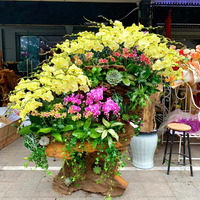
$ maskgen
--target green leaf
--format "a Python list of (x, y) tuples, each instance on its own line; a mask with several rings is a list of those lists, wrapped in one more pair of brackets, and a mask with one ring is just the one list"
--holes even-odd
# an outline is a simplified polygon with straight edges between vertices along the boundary
[(93, 140), (92, 142), (92, 146), (94, 150), (95, 149), (97, 145), (97, 140)]
[(37, 148), (37, 145), (35, 141), (34, 135), (31, 133), (24, 135), (24, 146), (28, 149), (34, 152)]
[(65, 126), (63, 124), (59, 124), (58, 127), (59, 129), (63, 129)]
[(82, 130), (76, 130), (72, 132), (72, 135), (79, 139), (84, 139), (86, 137), (86, 133)]
[(145, 84), (150, 87), (153, 87), (155, 85), (151, 84), (153, 83), (147, 82)]
[(90, 129), (89, 134), (90, 137), (94, 139), (99, 138), (101, 135), (101, 133), (99, 133), (93, 128), (94, 129)]
[(126, 86), (130, 86), (130, 80), (127, 78), (123, 78), (122, 82), (123, 80), (123, 82)]
[(107, 132), (109, 131), (105, 130), (104, 130), (101, 137), (102, 139), (103, 140), (106, 136), (107, 138)]
[(93, 168), (93, 172), (96, 174), (100, 174), (102, 171), (101, 167), (100, 166), (96, 166)]
[(105, 127), (106, 126), (108, 129), (110, 127), (110, 123), (106, 120), (103, 118), (102, 121)]
[(132, 74), (136, 71), (134, 70), (139, 66), (137, 66), (134, 64), (130, 64), (128, 67), (128, 71), (131, 75)]
[(51, 133), (51, 134), (57, 141), (62, 142), (63, 142), (62, 137), (60, 133)]
[(105, 126), (100, 126), (95, 129), (98, 133), (101, 133), (105, 130)]
[(62, 129), (61, 132), (66, 132), (74, 129), (74, 126), (72, 125), (66, 125), (65, 128)]
[(24, 168), (27, 168), (28, 162), (25, 162), (24, 164)]
[(52, 172), (49, 171), (46, 173), (50, 176), (52, 176)]
[(151, 101), (148, 95), (145, 94), (145, 98), (147, 99), (150, 104), (151, 104)]
[(126, 125), (124, 123), (120, 122), (115, 122), (110, 126), (113, 127), (117, 126)]
[(40, 117), (36, 116), (34, 116), (30, 115), (29, 118), (31, 122), (37, 124), (41, 124), (40, 119)]
[(130, 81), (130, 84), (134, 86), (137, 84), (133, 81)]
[(146, 68), (145, 71), (144, 75), (144, 79), (147, 79), (149, 77), (150, 73), (150, 68)]
[(99, 75), (102, 69), (101, 67), (97, 67), (97, 70), (96, 70)]
[(123, 101), (123, 97), (119, 94), (120, 93), (114, 92), (112, 98), (115, 102), (119, 104), (119, 103)]
[(82, 121), (77, 121), (76, 125), (74, 126), (78, 127), (82, 127), (84, 124), (84, 122)]
[(98, 127), (102, 124), (97, 123), (92, 123), (92, 127)]
[(84, 128), (84, 129), (88, 130), (91, 124), (92, 118), (90, 117), (85, 121)]
[(42, 127), (39, 125), (35, 124), (31, 124), (30, 131), (34, 133), (35, 133)]
[(95, 86), (97, 86), (99, 82), (96, 78), (95, 80), (93, 80), (92, 84)]
[(111, 146), (113, 142), (112, 138), (109, 136), (108, 137), (108, 145), (110, 149), (111, 147)]
[(38, 130), (37, 133), (48, 133), (52, 131), (52, 128), (42, 128)]
[(19, 127), (15, 124), (12, 124), (13, 127), (17, 128)]
[(31, 125), (27, 125), (29, 126), (26, 126), (20, 129), (19, 132), (21, 135), (25, 135), (30, 133), (31, 132), (30, 129)]
[(92, 73), (94, 74), (97, 70), (97, 68), (95, 67), (92, 68)]
[(133, 94), (131, 98), (131, 102), (132, 100), (134, 103), (135, 99), (136, 101), (137, 95)]
[(108, 131), (112, 136), (113, 137), (118, 141), (119, 140), (119, 136), (118, 135), (113, 129), (109, 129)]

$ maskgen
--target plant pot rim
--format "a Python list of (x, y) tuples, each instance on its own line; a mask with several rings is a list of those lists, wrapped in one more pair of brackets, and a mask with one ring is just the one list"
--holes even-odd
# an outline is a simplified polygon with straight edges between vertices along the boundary
[(157, 130), (155, 130), (151, 132), (139, 132), (138, 136), (139, 135), (152, 135), (157, 134)]

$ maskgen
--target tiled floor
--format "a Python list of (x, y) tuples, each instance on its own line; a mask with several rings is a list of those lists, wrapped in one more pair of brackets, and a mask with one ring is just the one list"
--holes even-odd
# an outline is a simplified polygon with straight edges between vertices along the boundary
[[(174, 166), (170, 172), (170, 175), (166, 175), (167, 167), (162, 165), (162, 161), (164, 149), (164, 145), (159, 145), (158, 151), (155, 155), (154, 161), (155, 167), (151, 170), (139, 170), (132, 166), (131, 163), (127, 163), (127, 168), (121, 172), (124, 179), (130, 183), (125, 193), (121, 197), (111, 198), (114, 200), (178, 200), (200, 200), (200, 161), (193, 161), (194, 171), (194, 177), (191, 177), (188, 169), (184, 170), (179, 167)], [(23, 138), (21, 138), (1, 150), (0, 151), (0, 200), (73, 200), (101, 200), (105, 198), (99, 195), (88, 193), (81, 191), (76, 192), (69, 196), (62, 195), (57, 193), (52, 190), (52, 181), (53, 177), (47, 175), (43, 171), (37, 170), (36, 171), (30, 170), (24, 170), (22, 167), (25, 161), (23, 158), (29, 155), (30, 152), (23, 147)], [(199, 156), (200, 158), (200, 145), (192, 145), (192, 155)], [(54, 162), (50, 157), (49, 162), (50, 166), (61, 167), (63, 161), (57, 160)], [(56, 175), (58, 171), (54, 170), (52, 175)], [(178, 149), (178, 144), (176, 144), (174, 150), (174, 151)], [(16, 167), (21, 167), (20, 170), (16, 170)], [(174, 155), (173, 160), (178, 159)], [(34, 166), (32, 162), (28, 166)], [(8, 167), (12, 167), (8, 171)]]

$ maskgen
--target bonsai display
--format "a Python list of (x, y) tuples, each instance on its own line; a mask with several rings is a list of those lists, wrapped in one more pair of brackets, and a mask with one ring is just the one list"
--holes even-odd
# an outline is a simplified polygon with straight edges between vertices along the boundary
[[(176, 76), (177, 79), (181, 78), (181, 68), (174, 72), (173, 68), (181, 58), (177, 52), (167, 46), (168, 40), (163, 37), (147, 31), (142, 25), (138, 26), (134, 24), (130, 27), (124, 27), (121, 22), (108, 20), (111, 25), (95, 24), (99, 29), (98, 33), (84, 31), (74, 36), (74, 40), (67, 40), (57, 46), (53, 55), (29, 78), (22, 78), (10, 97), (10, 101), (13, 102), (13, 108), (20, 110), (20, 116), (24, 121), (28, 116), (32, 125), (21, 127), (20, 132), (24, 137), (24, 145), (33, 152), (28, 159), (35, 162), (37, 167), (48, 169), (47, 156), (55, 157), (63, 159), (64, 163), (58, 175), (54, 178), (53, 185), (54, 190), (65, 194), (69, 194), (80, 189), (109, 196), (117, 196), (122, 195), (128, 185), (123, 179), (119, 177), (118, 167), (126, 165), (121, 161), (122, 153), (130, 142), (131, 137), (140, 131), (141, 126), (150, 127), (144, 123), (153, 123), (144, 120), (144, 109), (151, 103), (161, 81), (161, 76)], [(132, 121), (133, 127), (129, 126)]]

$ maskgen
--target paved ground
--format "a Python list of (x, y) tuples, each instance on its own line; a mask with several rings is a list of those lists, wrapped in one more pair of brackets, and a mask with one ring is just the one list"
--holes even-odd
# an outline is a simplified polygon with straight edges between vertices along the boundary
[[(138, 170), (129, 163), (127, 163), (127, 167), (123, 170), (121, 172), (124, 179), (129, 182), (129, 185), (123, 196), (111, 199), (115, 200), (157, 200), (200, 200), (200, 161), (193, 161), (194, 171), (194, 177), (190, 177), (188, 167), (185, 168), (173, 166), (170, 175), (166, 175), (167, 166), (162, 166), (163, 150), (164, 146), (159, 145), (157, 154), (154, 155), (155, 167), (151, 170)], [(23, 167), (24, 162), (23, 158), (29, 155), (29, 151), (23, 147), (23, 138), (21, 138), (1, 150), (0, 151), (0, 200), (73, 200), (104, 200), (102, 196), (81, 191), (76, 192), (69, 196), (61, 195), (53, 191), (51, 186), (53, 177), (47, 175), (42, 171), (38, 170), (34, 171), (29, 169), (25, 171)], [(53, 163), (53, 159), (49, 159), (51, 167), (55, 167), (51, 170), (55, 176), (56, 175), (60, 166), (61, 166), (62, 162), (58, 160)], [(192, 145), (192, 156), (195, 157), (200, 156), (200, 145)], [(173, 157), (174, 161), (177, 157)], [(175, 149), (178, 149), (177, 144)], [(33, 163), (28, 166), (33, 166)]]

